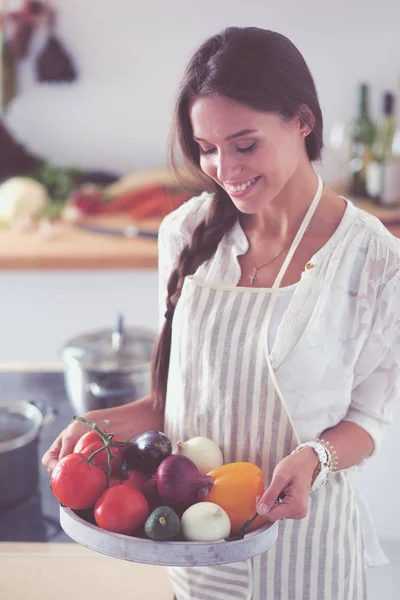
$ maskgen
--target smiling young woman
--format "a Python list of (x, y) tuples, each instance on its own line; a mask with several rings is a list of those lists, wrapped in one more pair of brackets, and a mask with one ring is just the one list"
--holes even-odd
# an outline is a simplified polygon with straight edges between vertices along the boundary
[[(324, 185), (312, 166), (322, 156), (323, 120), (312, 76), (299, 50), (283, 35), (262, 29), (232, 27), (206, 40), (190, 59), (178, 93), (173, 130), (172, 160), (177, 165), (176, 151), (206, 190), (164, 218), (159, 234), (160, 315), (162, 329), (154, 357), (151, 395), (133, 404), (90, 414), (90, 421), (111, 420), (115, 434), (124, 440), (142, 430), (162, 428), (172, 443), (198, 436), (210, 437), (222, 450), (225, 462), (250, 461), (262, 469), (267, 487), (258, 504), (258, 511), (279, 524), (278, 542), (267, 552), (243, 563), (203, 568), (170, 568), (170, 574), (178, 600), (362, 600), (366, 597), (364, 547), (370, 564), (381, 564), (384, 558), (370, 523), (362, 515), (348, 471), (377, 451), (391, 417), (391, 406), (398, 395), (400, 365), (400, 244), (377, 219), (359, 210)], [(81, 432), (74, 424), (61, 434), (42, 460), (48, 468), (70, 451)]]
[[(174, 440), (203, 434), (220, 444), (226, 462), (247, 460), (261, 466), (268, 485), (257, 510), (280, 522), (279, 542), (264, 555), (230, 568), (174, 569), (170, 571), (177, 599), (218, 598), (349, 600), (365, 598), (363, 543), (368, 539), (367, 554), (374, 565), (385, 560), (369, 522), (361, 518), (348, 468), (361, 463), (379, 447), (395, 396), (400, 364), (400, 344), (396, 332), (400, 322), (400, 243), (377, 221), (322, 184), (312, 164), (322, 157), (323, 122), (314, 81), (302, 55), (284, 35), (256, 28), (230, 28), (206, 41), (190, 60), (178, 94), (173, 132), (172, 163), (183, 157), (186, 167), (201, 181), (206, 192), (185, 204), (165, 219), (160, 230), (160, 301), (165, 320), (154, 361), (153, 394), (157, 406), (165, 406), (165, 432)], [(284, 500), (276, 504), (283, 491)]]

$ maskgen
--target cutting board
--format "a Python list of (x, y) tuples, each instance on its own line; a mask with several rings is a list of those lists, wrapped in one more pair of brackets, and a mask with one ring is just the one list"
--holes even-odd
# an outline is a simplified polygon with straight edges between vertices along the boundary
[[(157, 269), (157, 240), (143, 238), (127, 239), (93, 233), (81, 230), (69, 224), (56, 223), (53, 237), (44, 237), (35, 232), (23, 232), (16, 230), (0, 230), (0, 269), (7, 270), (24, 269)], [(129, 216), (119, 215), (108, 215), (88, 219), (85, 223), (107, 227), (121, 227), (134, 224), (142, 229), (146, 229), (157, 232), (162, 219), (154, 219), (137, 223), (133, 223)]]

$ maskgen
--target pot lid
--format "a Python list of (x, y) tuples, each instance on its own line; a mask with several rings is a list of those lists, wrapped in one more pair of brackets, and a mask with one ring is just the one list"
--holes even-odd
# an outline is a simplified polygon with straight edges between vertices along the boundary
[(154, 332), (143, 328), (124, 328), (122, 315), (118, 315), (117, 323), (114, 329), (104, 329), (82, 334), (68, 341), (62, 349), (62, 359), (69, 366), (78, 364), (83, 368), (87, 370), (105, 373), (116, 372), (130, 372), (140, 370), (149, 370), (153, 351), (157, 336)]

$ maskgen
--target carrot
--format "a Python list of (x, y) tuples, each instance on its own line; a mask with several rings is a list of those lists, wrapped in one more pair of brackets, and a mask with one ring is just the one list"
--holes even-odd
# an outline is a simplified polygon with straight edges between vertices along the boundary
[(155, 194), (162, 192), (165, 188), (159, 185), (154, 185), (140, 190), (132, 191), (128, 191), (116, 197), (109, 203), (104, 203), (102, 210), (103, 213), (117, 213), (131, 210), (134, 207), (145, 202)]
[(131, 215), (134, 220), (138, 221), (149, 218), (160, 216), (165, 216), (175, 208), (177, 208), (188, 196), (185, 194), (178, 194), (170, 195), (167, 190), (163, 190), (158, 193), (154, 193), (151, 197), (146, 198), (143, 202), (134, 206), (131, 211)]

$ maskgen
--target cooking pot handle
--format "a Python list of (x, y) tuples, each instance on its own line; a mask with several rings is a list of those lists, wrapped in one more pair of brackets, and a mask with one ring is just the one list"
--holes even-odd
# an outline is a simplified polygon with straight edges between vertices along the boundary
[(94, 382), (93, 382), (88, 385), (90, 391), (94, 397), (99, 399), (118, 398), (126, 396), (132, 395), (136, 392), (136, 388), (132, 386), (132, 387), (116, 389), (109, 389), (105, 388)]
[(58, 410), (49, 405), (44, 404), (40, 401), (30, 400), (29, 403), (33, 405), (41, 411), (43, 416), (43, 426), (47, 426), (55, 420), (58, 415)]

